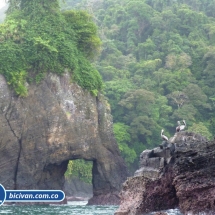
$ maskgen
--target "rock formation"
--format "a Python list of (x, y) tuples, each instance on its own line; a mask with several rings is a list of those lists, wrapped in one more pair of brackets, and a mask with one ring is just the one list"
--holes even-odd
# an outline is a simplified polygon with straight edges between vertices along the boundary
[(85, 200), (87, 200), (93, 196), (93, 193), (92, 184), (89, 184), (82, 181), (77, 177), (73, 176), (74, 177), (69, 178), (71, 177), (65, 179), (64, 189), (65, 191), (65, 195), (66, 195), (68, 200), (72, 198), (76, 198), (79, 197)]
[(121, 204), (115, 215), (136, 215), (143, 214), (154, 211), (158, 211), (176, 208), (179, 208), (183, 214), (195, 215), (203, 212), (208, 215), (215, 214), (215, 141), (208, 141), (200, 135), (189, 132), (179, 132), (166, 143), (161, 144), (160, 147), (150, 150), (143, 151), (140, 157), (140, 169), (136, 171), (134, 177), (128, 178), (124, 184), (121, 193)]
[(63, 189), (64, 181), (64, 174), (67, 168), (68, 161), (76, 159), (84, 159), (88, 161), (93, 161), (93, 196), (88, 203), (93, 204), (116, 204), (119, 202), (118, 193), (126, 176), (126, 167), (120, 155), (119, 150), (113, 135), (112, 126), (112, 119), (108, 105), (101, 95), (96, 97), (85, 91), (76, 84), (70, 82), (70, 76), (66, 74), (60, 77), (49, 73), (46, 78), (38, 85), (31, 84), (28, 88), (29, 92), (28, 96), (25, 98), (15, 96), (8, 86), (3, 76), (0, 76), (0, 183), (7, 189)]

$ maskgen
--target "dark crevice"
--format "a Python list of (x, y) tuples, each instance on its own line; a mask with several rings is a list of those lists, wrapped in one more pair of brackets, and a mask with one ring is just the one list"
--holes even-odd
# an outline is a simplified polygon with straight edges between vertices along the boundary
[(101, 107), (99, 107), (100, 103), (99, 105), (100, 102), (97, 96), (96, 98), (96, 105), (98, 117), (98, 127), (100, 128), (101, 121), (100, 116), (100, 112), (99, 108)]
[(14, 176), (14, 190), (18, 189), (17, 188), (17, 176), (18, 170), (20, 159), (22, 147), (22, 139), (21, 138), (18, 140), (19, 144), (19, 150), (16, 164)]
[(18, 169), (20, 158), (22, 146), (22, 136), (19, 138), (16, 134), (11, 125), (9, 120), (11, 116), (11, 113), (8, 118), (8, 112), (11, 108), (12, 99), (11, 97), (10, 103), (5, 114), (5, 118), (10, 129), (14, 136), (17, 140), (19, 144), (18, 156), (17, 159), (15, 167), (14, 178), (14, 188), (12, 189), (16, 190), (17, 188), (17, 177)]

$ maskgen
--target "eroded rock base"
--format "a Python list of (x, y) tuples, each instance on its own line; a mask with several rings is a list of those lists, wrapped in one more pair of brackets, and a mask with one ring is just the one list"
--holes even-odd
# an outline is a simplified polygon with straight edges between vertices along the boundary
[(136, 172), (134, 177), (130, 178), (123, 184), (123, 188), (120, 195), (121, 197), (121, 204), (115, 215), (134, 215), (145, 214), (149, 212), (158, 211), (176, 208), (179, 208), (183, 214), (196, 214), (215, 214), (215, 141), (208, 141), (203, 137), (197, 134), (190, 132), (181, 132), (176, 134), (167, 144), (162, 143), (159, 147), (152, 150), (143, 151), (140, 157), (140, 169)]

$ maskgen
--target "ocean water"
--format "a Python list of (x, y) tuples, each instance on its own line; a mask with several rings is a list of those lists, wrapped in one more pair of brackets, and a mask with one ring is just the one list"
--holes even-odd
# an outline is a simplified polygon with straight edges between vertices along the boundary
[[(115, 211), (116, 211), (118, 207), (116, 206), (86, 206), (87, 202), (85, 201), (74, 202), (76, 201), (70, 203), (69, 201), (67, 205), (56, 205), (42, 206), (38, 205), (30, 206), (20, 206), (12, 205), (10, 206), (6, 205), (0, 206), (0, 215), (113, 215)], [(170, 215), (183, 215), (176, 209), (175, 210), (171, 210), (165, 211)], [(147, 215), (153, 215), (153, 213), (149, 214)]]

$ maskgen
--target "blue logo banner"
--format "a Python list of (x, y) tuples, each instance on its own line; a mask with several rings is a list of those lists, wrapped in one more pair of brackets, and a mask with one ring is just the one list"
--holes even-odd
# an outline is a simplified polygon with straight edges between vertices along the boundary
[(17, 190), (6, 190), (6, 200), (4, 201), (11, 202), (56, 202), (63, 201), (65, 197), (65, 195), (63, 191), (57, 190)]
[(3, 186), (0, 184), (0, 206), (4, 203), (6, 196), (6, 192)]
[(3, 186), (0, 183), (0, 205), (1, 205), (5, 202), (59, 202), (64, 200), (65, 196), (64, 192), (60, 190), (5, 190)]

